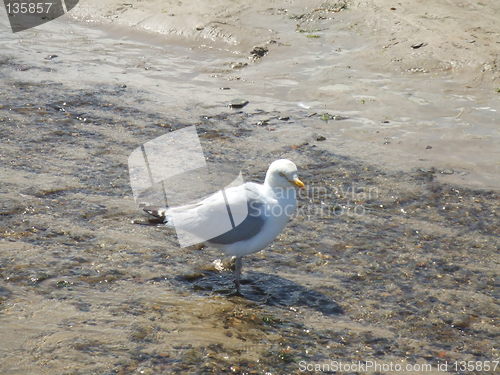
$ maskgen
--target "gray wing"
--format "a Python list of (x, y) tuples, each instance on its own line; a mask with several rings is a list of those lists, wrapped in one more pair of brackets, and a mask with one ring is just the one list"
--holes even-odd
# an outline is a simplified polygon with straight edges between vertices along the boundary
[(207, 241), (210, 243), (227, 245), (233, 243), (250, 239), (259, 233), (267, 220), (267, 216), (265, 215), (266, 209), (266, 202), (263, 197), (259, 195), (258, 188), (252, 183), (247, 183), (245, 187), (247, 194), (247, 205), (248, 213), (245, 219), (238, 225), (226, 232)]

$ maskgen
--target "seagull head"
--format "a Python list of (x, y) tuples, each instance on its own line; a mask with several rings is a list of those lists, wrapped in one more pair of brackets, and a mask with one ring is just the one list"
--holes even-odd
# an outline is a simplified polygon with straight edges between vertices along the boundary
[(270, 165), (266, 174), (265, 182), (274, 187), (281, 187), (285, 188), (290, 186), (290, 184), (296, 187), (303, 188), (306, 186), (298, 177), (298, 173), (296, 165), (291, 161), (287, 159), (280, 159), (275, 161)]

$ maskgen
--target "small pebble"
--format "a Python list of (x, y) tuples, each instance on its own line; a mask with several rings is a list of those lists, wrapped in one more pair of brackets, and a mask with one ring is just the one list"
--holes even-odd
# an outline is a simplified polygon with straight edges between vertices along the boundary
[(411, 45), (411, 48), (416, 49), (420, 48), (426, 45), (427, 44), (423, 42), (419, 42), (421, 43), (418, 43)]
[(261, 57), (265, 56), (268, 52), (269, 51), (268, 48), (259, 46), (254, 46), (250, 53), (253, 57), (255, 59), (261, 58)]
[(245, 67), (249, 64), (245, 62), (246, 63), (240, 62), (236, 62), (238, 63), (233, 63), (231, 66), (232, 69), (240, 69)]
[(230, 108), (242, 108), (246, 106), (249, 102), (246, 100), (240, 99), (236, 99), (232, 101), (231, 102), (229, 105)]
[(445, 170), (441, 170), (440, 173), (442, 174), (449, 175), (454, 174), (454, 171), (451, 169), (443, 169)]

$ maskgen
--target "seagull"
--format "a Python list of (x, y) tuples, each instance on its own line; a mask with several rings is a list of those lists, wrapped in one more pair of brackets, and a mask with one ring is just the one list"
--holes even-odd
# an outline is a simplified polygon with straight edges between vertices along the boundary
[(235, 205), (246, 205), (247, 213), (240, 223), (223, 233), (201, 242), (207, 245), (223, 251), (226, 255), (235, 257), (234, 280), (237, 295), (241, 295), (240, 288), (240, 282), (242, 267), (242, 257), (259, 251), (265, 248), (280, 234), (292, 217), (297, 207), (296, 189), (305, 187), (304, 183), (299, 179), (296, 165), (288, 159), (280, 159), (271, 163), (267, 171), (263, 184), (248, 182), (225, 189), (224, 194), (214, 194), (194, 204), (172, 207), (143, 207), (144, 212), (161, 219), (168, 226), (175, 226), (181, 219), (184, 227), (199, 228), (218, 220), (217, 213)]

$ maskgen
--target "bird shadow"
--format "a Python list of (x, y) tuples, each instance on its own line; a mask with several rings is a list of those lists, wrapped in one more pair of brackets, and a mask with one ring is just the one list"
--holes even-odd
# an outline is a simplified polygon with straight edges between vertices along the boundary
[[(291, 308), (292, 307), (306, 307), (320, 312), (326, 315), (334, 315), (343, 313), (342, 307), (329, 297), (317, 291), (305, 287), (290, 280), (280, 277), (280, 276), (257, 272), (246, 272), (241, 282), (241, 293), (239, 296), (245, 299), (270, 306), (275, 306)], [(215, 271), (205, 271), (191, 275), (177, 276), (177, 280), (188, 283), (192, 290), (228, 296), (234, 295), (235, 289), (233, 281), (233, 275), (230, 273), (222, 273)]]

